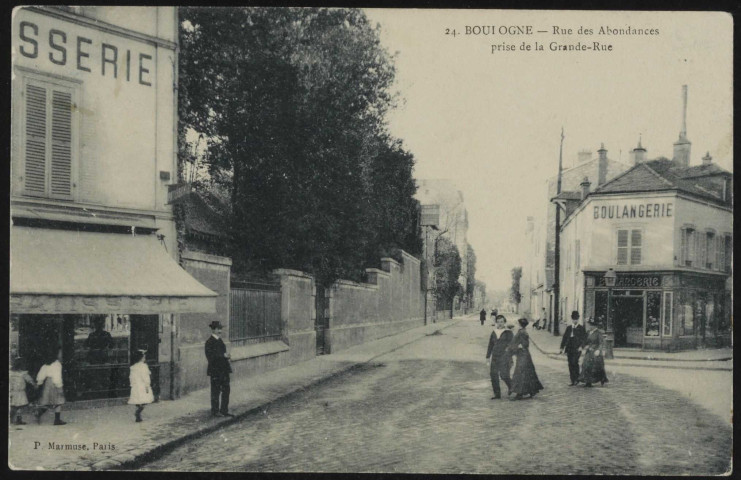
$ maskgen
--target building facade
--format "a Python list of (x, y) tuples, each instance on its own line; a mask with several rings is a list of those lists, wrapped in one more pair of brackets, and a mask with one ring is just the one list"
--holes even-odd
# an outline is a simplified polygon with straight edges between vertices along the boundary
[[(579, 310), (587, 318), (595, 318), (604, 329), (611, 325), (615, 347), (672, 350), (731, 344), (731, 287), (733, 206), (732, 191), (732, 174), (714, 164), (708, 154), (700, 165), (690, 167), (681, 154), (672, 159), (659, 159), (647, 162), (639, 144), (637, 162), (630, 170), (590, 192), (589, 178), (582, 181), (581, 199), (562, 203), (571, 212), (563, 223), (561, 241), (561, 302), (564, 312)], [(614, 286), (608, 287), (604, 276), (611, 268), (617, 275)]]
[[(544, 190), (543, 209), (526, 227), (526, 239), (528, 246), (528, 252), (523, 269), (523, 280), (521, 284), (522, 312), (529, 315), (532, 320), (546, 318), (552, 323), (554, 317), (552, 312), (555, 257), (555, 227), (556, 205), (550, 202), (557, 194), (557, 175), (547, 180)], [(591, 150), (580, 150), (572, 166), (563, 169), (561, 191), (579, 190), (579, 184), (585, 176), (592, 179), (595, 187), (608, 181), (630, 168), (630, 165), (609, 158), (607, 149), (602, 144), (595, 157)], [(561, 215), (562, 223), (565, 217)]]
[[(439, 205), (439, 230), (429, 232), (424, 243), (424, 250), (425, 258), (432, 258), (434, 254), (434, 247), (436, 239), (441, 235), (449, 239), (457, 248), (461, 258), (461, 272), (458, 280), (465, 293), (467, 285), (467, 276), (468, 244), (467, 240), (468, 224), (468, 215), (464, 201), (463, 194), (450, 179), (423, 179), (417, 180), (418, 188), (415, 198), (423, 205)], [(465, 301), (456, 297), (452, 306), (454, 310), (466, 308)], [(438, 309), (451, 309), (450, 305), (439, 304)]]
[(31, 373), (61, 353), (66, 400), (71, 401), (106, 399), (128, 396), (129, 357), (132, 351), (144, 350), (153, 375), (153, 389), (159, 397), (171, 397), (176, 357), (174, 349), (179, 314), (214, 311), (216, 294), (191, 277), (178, 263), (178, 245), (172, 207), (168, 203), (168, 186), (176, 180), (178, 9), (171, 7), (82, 7), (27, 7), (14, 9), (12, 23), (11, 208), (10, 353), (24, 358)]

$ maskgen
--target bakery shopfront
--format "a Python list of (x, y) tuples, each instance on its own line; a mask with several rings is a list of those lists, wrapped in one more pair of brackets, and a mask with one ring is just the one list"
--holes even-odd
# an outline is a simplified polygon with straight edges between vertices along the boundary
[(725, 286), (727, 275), (720, 273), (702, 273), (679, 268), (662, 271), (636, 272), (617, 272), (614, 286), (608, 287), (605, 277), (605, 271), (584, 271), (585, 285), (585, 318), (594, 317), (602, 329), (608, 329), (608, 310), (614, 336), (614, 346), (639, 348), (649, 350), (677, 350), (730, 345), (730, 325)]
[(174, 358), (172, 350), (175, 318), (178, 313), (215, 311), (216, 294), (196, 281), (171, 258), (164, 244), (153, 231), (139, 229), (126, 233), (116, 232), (116, 227), (95, 231), (75, 229), (35, 228), (15, 224), (11, 230), (10, 353), (24, 358), (28, 370), (33, 376), (49, 356), (54, 357), (61, 349), (65, 395), (68, 401), (120, 398), (129, 396), (129, 371), (131, 352), (144, 349), (152, 374), (152, 386), (156, 397), (168, 397)]

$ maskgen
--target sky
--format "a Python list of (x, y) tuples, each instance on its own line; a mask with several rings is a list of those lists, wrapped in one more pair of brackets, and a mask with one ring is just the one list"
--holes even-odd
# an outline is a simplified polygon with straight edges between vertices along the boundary
[[(395, 55), (396, 85), (401, 104), (388, 117), (389, 129), (416, 156), (415, 178), (451, 178), (463, 193), (469, 216), (468, 240), (477, 254), (477, 278), (486, 282), (488, 291), (510, 288), (512, 267), (523, 264), (527, 250), (524, 231), (527, 217), (545, 215), (545, 180), (557, 174), (561, 127), (564, 131), (563, 155), (564, 169), (574, 164), (579, 150), (588, 149), (595, 153), (603, 142), (610, 158), (630, 163), (630, 153), (640, 137), (650, 159), (661, 155), (670, 158), (682, 124), (682, 85), (688, 85), (687, 135), (692, 144), (691, 165), (698, 164), (708, 150), (717, 164), (732, 172), (732, 17), (720, 12), (595, 12), (468, 10), (366, 9), (369, 19), (380, 26), (382, 44)], [(612, 51), (550, 51), (550, 42), (612, 45)], [(658, 30), (658, 35), (598, 35), (601, 26), (624, 30), (628, 27)], [(466, 26), (493, 26), (494, 35), (466, 35)], [(500, 34), (500, 27), (532, 27), (531, 35)], [(520, 51), (523, 42), (534, 49), (535, 41), (544, 46), (544, 51)], [(515, 46), (515, 51), (492, 51), (492, 45)], [(578, 35), (580, 26), (594, 30), (592, 35)]]

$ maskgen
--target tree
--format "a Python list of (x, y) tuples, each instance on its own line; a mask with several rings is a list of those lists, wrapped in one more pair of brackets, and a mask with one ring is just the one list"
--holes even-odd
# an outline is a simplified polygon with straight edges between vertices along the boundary
[(522, 267), (515, 267), (511, 270), (512, 282), (509, 294), (509, 298), (515, 305), (519, 305), (521, 300), (520, 287), (520, 281), (522, 274)]
[(472, 301), (476, 287), (477, 283), (475, 278), (476, 268), (476, 256), (473, 247), (469, 244), (467, 244), (467, 252), (466, 261), (467, 265), (466, 280), (466, 294), (467, 300), (469, 305), (472, 305)]
[(182, 8), (179, 103), (181, 159), (188, 158), (187, 131), (201, 132), (211, 140), (207, 165), (212, 177), (224, 182), (230, 194), (231, 253), (236, 271), (263, 273), (279, 267), (300, 269), (312, 273), (320, 284), (327, 286), (339, 277), (357, 279), (371, 257), (401, 248), (422, 251), (413, 193), (417, 190), (411, 175), (414, 158), (385, 133), (384, 115), (395, 103), (390, 87), (394, 77), (393, 59), (380, 44), (378, 27), (372, 27), (362, 10), (346, 9), (290, 8), (247, 8), (225, 9)]
[(436, 243), (435, 258), (435, 288), (434, 292), (439, 304), (447, 306), (451, 305), (455, 296), (463, 293), (463, 289), (458, 281), (461, 271), (461, 258), (457, 248), (447, 237), (440, 237)]

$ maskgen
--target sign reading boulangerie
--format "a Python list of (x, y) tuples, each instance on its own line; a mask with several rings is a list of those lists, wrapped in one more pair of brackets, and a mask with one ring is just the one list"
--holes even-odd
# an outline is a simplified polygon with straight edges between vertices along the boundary
[[(618, 274), (614, 287), (618, 288), (623, 287), (661, 287), (662, 284), (660, 275), (630, 275)], [(597, 285), (602, 287), (606, 286), (604, 275), (597, 278)]]
[(593, 208), (594, 219), (646, 218), (673, 217), (673, 202), (653, 203), (648, 202), (646, 203), (620, 204), (604, 206), (596, 205)]

